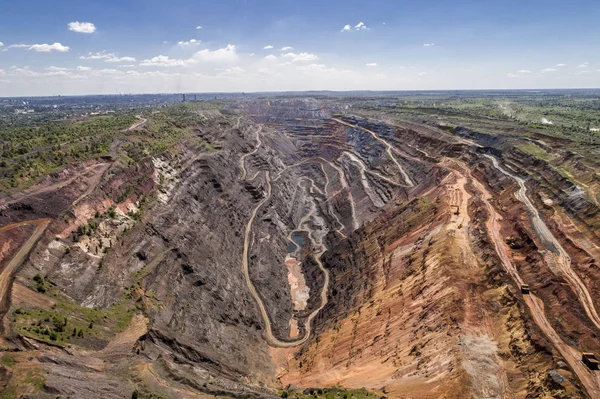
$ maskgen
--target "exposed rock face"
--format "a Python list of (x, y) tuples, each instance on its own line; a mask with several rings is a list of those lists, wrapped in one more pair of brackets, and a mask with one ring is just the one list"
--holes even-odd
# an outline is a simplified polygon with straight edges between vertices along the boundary
[[(241, 102), (225, 112), (206, 113), (206, 124), (189, 126), (195, 137), (211, 143), (214, 151), (201, 150), (192, 139), (184, 140), (173, 150), (127, 167), (114, 162), (83, 166), (59, 182), (46, 182), (48, 188), (7, 202), (0, 212), (1, 223), (50, 217), (53, 221), (17, 275), (12, 292), (12, 305), (3, 321), (9, 331), (4, 347), (19, 351), (12, 369), (0, 369), (0, 383), (16, 381), (10, 370), (44, 370), (43, 392), (57, 396), (128, 397), (134, 390), (169, 397), (235, 396), (277, 397), (277, 389), (289, 385), (305, 388), (340, 386), (368, 389), (386, 397), (551, 397), (560, 394), (583, 397), (594, 388), (569, 356), (563, 366), (564, 348), (597, 348), (592, 339), (598, 331), (587, 323), (578, 297), (544, 254), (545, 243), (536, 237), (524, 206), (514, 196), (518, 184), (498, 170), (483, 153), (504, 154), (489, 140), (480, 145), (436, 129), (408, 123), (400, 125), (337, 114), (339, 109), (309, 99)], [(574, 265), (595, 293), (596, 257), (591, 244), (577, 250), (573, 237), (587, 236), (575, 226), (557, 235), (575, 260)], [(561, 182), (548, 197), (580, 216), (580, 223), (595, 219), (594, 213), (568, 184)], [(12, 258), (32, 229), (13, 230), (10, 243), (0, 247), (1, 260)], [(74, 331), (51, 340), (38, 331), (73, 324)], [(547, 313), (532, 306), (538, 299), (562, 319), (544, 322)], [(521, 278), (534, 292), (528, 298), (520, 293)], [(525, 160), (510, 159), (511, 166), (525, 168)], [(53, 313), (57, 309), (66, 312), (65, 321)], [(566, 225), (557, 212), (555, 224)]]

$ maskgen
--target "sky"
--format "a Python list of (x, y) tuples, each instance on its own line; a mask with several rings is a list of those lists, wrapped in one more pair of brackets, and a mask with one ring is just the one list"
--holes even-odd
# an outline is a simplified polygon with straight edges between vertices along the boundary
[(64, 95), (150, 93), (289, 91), (316, 90), (405, 90), (591, 88), (600, 88), (600, 3), (596, 0), (453, 0), (406, 1), (402, 0), (168, 0), (29, 0), (25, 2), (0, 0), (0, 96)]

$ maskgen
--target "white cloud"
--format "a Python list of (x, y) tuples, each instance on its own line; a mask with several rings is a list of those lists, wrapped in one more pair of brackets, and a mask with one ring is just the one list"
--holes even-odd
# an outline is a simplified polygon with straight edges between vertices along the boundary
[(244, 69), (240, 67), (236, 66), (234, 67), (228, 68), (223, 71), (226, 74), (233, 75), (237, 75), (241, 74), (245, 72), (245, 69)]
[(558, 64), (555, 66), (560, 67), (564, 67), (567, 65), (563, 63), (559, 63), (561, 64)]
[(273, 49), (275, 47), (272, 45), (267, 45), (262, 48), (265, 50)]
[(377, 67), (377, 63), (366, 63), (365, 65), (368, 67)]
[(97, 30), (94, 24), (89, 22), (81, 22), (77, 21), (75, 22), (70, 22), (68, 25), (68, 29), (75, 32), (82, 33), (86, 33), (88, 34), (93, 33)]
[(79, 66), (75, 69), (78, 71), (89, 71), (93, 69), (91, 67), (83, 66)]
[(420, 76), (424, 76), (427, 75), (427, 72), (420, 72), (416, 75)]
[(310, 61), (318, 60), (318, 56), (314, 54), (310, 53), (302, 52), (304, 53), (297, 53), (289, 52), (281, 55), (284, 57), (289, 58), (291, 58), (292, 63), (293, 62)]
[(290, 65), (293, 63), (288, 61), (286, 62), (285, 62), (277, 64), (277, 66), (283, 66)]
[(343, 31), (349, 31), (351, 30), (351, 26), (347, 24), (348, 25), (346, 25), (340, 30)]
[(185, 66), (191, 63), (195, 63), (195, 61), (193, 60), (173, 59), (167, 56), (163, 55), (159, 55), (149, 59), (143, 60), (140, 64), (140, 66), (147, 66), (170, 67), (180, 67)]
[(197, 30), (199, 30), (203, 29), (203, 27), (199, 25), (198, 26), (197, 25), (195, 29)]
[(507, 73), (506, 76), (510, 78), (516, 78), (520, 77), (519, 75), (511, 73)]
[(199, 61), (218, 62), (230, 62), (236, 60), (237, 58), (236, 46), (229, 44), (225, 48), (221, 48), (213, 51), (207, 49), (201, 50), (195, 53), (193, 57), (194, 59)]
[(121, 74), (122, 72), (115, 69), (103, 69), (95, 71), (96, 74)]
[(188, 41), (180, 41), (176, 44), (183, 47), (187, 46), (196, 45), (200, 44), (201, 41), (200, 40), (192, 39)]
[(103, 60), (106, 62), (114, 63), (125, 62), (135, 62), (137, 58), (125, 56), (123, 57), (119, 57), (114, 53), (107, 53), (104, 51), (96, 53), (90, 53), (86, 56), (81, 56), (78, 58), (85, 60)]
[(28, 47), (29, 50), (33, 50), (39, 52), (50, 52), (54, 51), (61, 52), (68, 52), (70, 48), (59, 43), (55, 43), (53, 44), (34, 44)]
[(103, 59), (114, 56), (114, 54), (107, 54), (103, 51), (104, 52), (93, 53), (89, 52), (87, 56), (80, 56), (79, 58), (83, 60), (90, 60)]
[(69, 51), (69, 47), (63, 45), (59, 43), (55, 43), (53, 44), (35, 44), (31, 45), (27, 44), (12, 44), (7, 47), (8, 49), (15, 48), (25, 48), (29, 50), (33, 50), (39, 52), (50, 52), (52, 51), (65, 52)]
[(133, 64), (123, 64), (118, 66), (120, 68), (131, 68), (137, 66)]
[(424, 43), (423, 46), (426, 47), (431, 47), (435, 46), (435, 43)]
[(136, 60), (137, 59), (133, 57), (129, 57), (125, 56), (127, 57), (112, 57), (105, 59), (105, 62), (119, 63), (120, 62), (135, 62)]
[(278, 58), (274, 55), (271, 54), (266, 56), (263, 58), (266, 60), (275, 60)]
[(542, 69), (541, 72), (544, 73), (557, 72), (558, 70), (554, 68), (544, 68), (546, 69)]
[(288, 51), (293, 50), (293, 47), (291, 46), (284, 46), (286, 47), (282, 47), (281, 50), (282, 51)]
[(354, 26), (355, 30), (366, 30), (370, 29), (362, 22), (359, 22), (358, 24)]
[(521, 69), (523, 70), (519, 70), (518, 73), (523, 74), (528, 74), (532, 72), (529, 70)]
[(591, 72), (588, 70), (584, 70), (582, 71), (577, 72), (573, 73), (570, 73), (570, 75), (583, 75), (588, 74)]
[(0, 47), (3, 47), (4, 45), (4, 43), (0, 42)]
[(70, 68), (58, 67), (54, 66), (50, 66), (45, 69), (52, 71), (65, 71), (69, 69)]
[(581, 68), (585, 68), (589, 67), (589, 62), (585, 62), (577, 67)]

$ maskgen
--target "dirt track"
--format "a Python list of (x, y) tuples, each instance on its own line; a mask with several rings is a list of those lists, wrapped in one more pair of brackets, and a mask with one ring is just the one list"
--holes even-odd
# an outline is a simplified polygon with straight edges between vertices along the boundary
[[(528, 295), (523, 295), (523, 298), (529, 309), (533, 317), (536, 324), (566, 360), (580, 380), (589, 394), (593, 398), (600, 398), (600, 378), (587, 368), (581, 361), (581, 353), (565, 343), (552, 327), (545, 314), (544, 309), (543, 302), (533, 294)], [(502, 219), (488, 200), (492, 196), (485, 187), (476, 179), (471, 176), (471, 180), (476, 188), (490, 215), (486, 222), (486, 226), (495, 247), (497, 253), (505, 270), (519, 287), (524, 283), (516, 268), (512, 263), (509, 257), (507, 245), (502, 239), (500, 232), (501, 227), (499, 223)]]
[(540, 216), (539, 213), (527, 195), (527, 189), (525, 184), (525, 180), (509, 172), (501, 166), (499, 164), (496, 158), (486, 155), (487, 158), (491, 159), (494, 166), (502, 173), (510, 177), (518, 183), (520, 188), (516, 195), (519, 200), (526, 206), (536, 232), (553, 257), (560, 271), (567, 280), (569, 284), (577, 296), (587, 315), (597, 328), (600, 329), (600, 317), (597, 312), (590, 294), (586, 286), (571, 266), (571, 259), (569, 255), (549, 229)]
[(25, 242), (14, 256), (6, 265), (0, 274), (0, 312), (4, 312), (6, 310), (8, 302), (8, 296), (14, 273), (17, 268), (25, 259), (34, 245), (41, 236), (51, 221), (51, 219), (38, 219), (40, 220), (26, 221), (11, 224), (0, 228), (0, 231), (6, 231), (18, 227), (26, 225), (33, 225), (36, 227), (29, 239)]
[(401, 166), (393, 155), (393, 151), (397, 151), (393, 146), (383, 139), (382, 139), (374, 132), (368, 129), (358, 126), (353, 125), (336, 118), (331, 119), (336, 122), (352, 128), (357, 128), (368, 133), (372, 135), (374, 139), (386, 146), (386, 151), (391, 160), (393, 161), (404, 178), (405, 179), (406, 187), (413, 187), (414, 184), (408, 175)]
[[(70, 184), (77, 179), (92, 171), (94, 172), (94, 180), (95, 182), (99, 181), (101, 175), (105, 172), (109, 165), (108, 163), (97, 163), (88, 166), (82, 171), (67, 179), (48, 185), (39, 184), (31, 188), (15, 194), (10, 197), (0, 200), (0, 207), (8, 205), (12, 203), (24, 200), (26, 198), (36, 195), (58, 190)], [(82, 196), (88, 195), (95, 187), (95, 184), (90, 184), (91, 187)]]

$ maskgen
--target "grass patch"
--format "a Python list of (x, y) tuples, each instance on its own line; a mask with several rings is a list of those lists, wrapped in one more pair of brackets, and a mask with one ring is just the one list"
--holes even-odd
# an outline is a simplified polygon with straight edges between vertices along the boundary
[(549, 154), (543, 149), (534, 143), (530, 142), (525, 143), (517, 144), (516, 147), (530, 155), (535, 156), (533, 157), (546, 161), (550, 160), (549, 159)]
[(4, 365), (2, 366), (10, 367), (14, 366), (15, 362), (13, 355), (10, 353), (6, 353), (1, 357), (0, 358), (0, 364)]
[(75, 345), (85, 347), (90, 347), (90, 342), (96, 342), (100, 340), (108, 341), (117, 333), (123, 330), (128, 326), (137, 310), (132, 300), (124, 299), (109, 309), (96, 309), (79, 306), (54, 286), (48, 284), (44, 294), (53, 298), (57, 303), (50, 309), (34, 307), (28, 308), (19, 308), (14, 311), (13, 330), (24, 336), (59, 346)]

